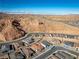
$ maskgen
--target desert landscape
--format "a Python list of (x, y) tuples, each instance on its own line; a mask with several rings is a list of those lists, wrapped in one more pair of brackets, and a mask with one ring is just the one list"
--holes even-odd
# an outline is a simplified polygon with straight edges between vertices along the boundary
[(10, 14), (0, 13), (0, 41), (5, 41), (14, 40), (23, 36), (28, 33), (33, 32), (42, 32), (53, 33), (57, 33), (70, 34), (79, 35), (79, 29), (78, 25), (77, 27), (73, 25), (70, 24), (74, 24), (74, 23), (79, 21), (79, 15), (40, 15), (36, 14), (38, 15), (33, 14), (35, 15), (31, 14)]
[[(19, 58), (26, 59), (53, 59), (51, 58), (59, 59), (63, 59), (61, 58), (66, 59), (64, 58), (69, 59), (79, 59), (79, 15), (47, 15), (31, 14), (12, 14), (0, 13), (0, 59), (21, 59)], [(59, 54), (60, 53), (62, 54)]]
[(79, 0), (0, 0), (0, 59), (79, 59)]

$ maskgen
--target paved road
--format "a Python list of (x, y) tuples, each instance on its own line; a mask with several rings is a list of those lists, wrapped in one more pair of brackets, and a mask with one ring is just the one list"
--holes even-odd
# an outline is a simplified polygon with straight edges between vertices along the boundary
[(0, 44), (2, 44), (13, 43), (18, 42), (24, 40), (29, 37), (29, 34), (26, 34), (25, 36), (15, 40), (3, 42), (0, 42)]
[(30, 32), (31, 35), (38, 35), (38, 36), (42, 35), (46, 34), (44, 35), (49, 35), (50, 36), (51, 35), (53, 37), (57, 37), (68, 38), (72, 39), (73, 38), (74, 39), (79, 37), (79, 35), (70, 34), (58, 33), (52, 33), (40, 32), (34, 33), (36, 32), (32, 33)]
[(51, 47), (50, 50), (46, 51), (46, 52), (41, 54), (34, 58), (32, 59), (44, 59), (51, 54), (56, 51), (56, 48), (55, 47)]
[[(31, 35), (36, 35), (34, 36), (39, 37), (43, 35), (46, 35), (52, 38), (58, 38), (60, 40), (64, 39), (62, 40), (64, 41), (68, 41), (72, 42), (77, 43), (79, 42), (79, 35), (70, 34), (58, 33), (47, 33), (41, 32), (43, 33), (38, 32), (40, 33), (31, 33)], [(61, 38), (62, 39), (60, 39), (60, 38)]]
[(60, 58), (65, 59), (74, 59), (74, 56), (67, 53), (63, 51), (58, 51), (54, 54)]
[[(48, 33), (42, 32), (34, 33), (32, 32), (25, 35), (25, 36), (18, 39), (12, 41), (0, 42), (0, 44), (4, 44), (17, 42), (23, 40), (24, 40), (30, 36), (31, 35), (38, 34), (42, 35), (43, 34), (48, 34), (46, 35), (54, 34), (56, 36), (64, 38), (65, 38), (67, 35), (70, 39), (72, 37), (74, 40), (74, 37), (79, 38), (79, 35), (66, 34), (60, 33)], [(63, 35), (63, 36), (62, 37), (62, 35)], [(69, 35), (70, 36), (68, 36), (68, 35)]]
[(67, 49), (66, 48), (57, 46), (56, 49), (58, 50), (62, 50), (70, 52), (72, 54), (79, 56), (79, 52), (77, 52)]
[(64, 50), (70, 52), (72, 54), (79, 56), (79, 53), (66, 49), (62, 47), (54, 46), (56, 47), (53, 47), (49, 50), (44, 53), (43, 53), (39, 55), (32, 59), (44, 59), (53, 53), (58, 50)]

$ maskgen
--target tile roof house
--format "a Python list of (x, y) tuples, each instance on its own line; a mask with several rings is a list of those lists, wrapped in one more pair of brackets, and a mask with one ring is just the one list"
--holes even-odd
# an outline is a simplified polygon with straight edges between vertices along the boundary
[(40, 44), (42, 43), (36, 43), (32, 45), (31, 44), (31, 49), (32, 49), (36, 52), (40, 52), (45, 48)]
[(23, 48), (22, 49), (22, 50), (26, 56), (26, 58), (30, 58), (30, 57), (34, 56), (35, 52), (36, 51), (34, 51), (30, 48), (25, 48), (27, 47)]

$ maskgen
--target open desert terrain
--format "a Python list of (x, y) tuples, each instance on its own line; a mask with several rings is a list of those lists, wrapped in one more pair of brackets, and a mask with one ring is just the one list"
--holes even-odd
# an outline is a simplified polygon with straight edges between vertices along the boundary
[(14, 40), (23, 36), (28, 33), (33, 32), (42, 32), (53, 33), (57, 33), (70, 34), (79, 35), (79, 15), (39, 15), (25, 14), (7, 14), (1, 13), (0, 16), (0, 41), (5, 41)]

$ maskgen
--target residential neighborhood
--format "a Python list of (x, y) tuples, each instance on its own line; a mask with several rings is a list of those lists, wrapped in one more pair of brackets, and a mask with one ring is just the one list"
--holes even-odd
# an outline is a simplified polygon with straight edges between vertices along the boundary
[[(59, 44), (61, 45), (58, 45), (57, 41), (54, 41), (53, 39), (55, 39), (55, 38), (44, 38), (45, 36), (43, 37), (43, 36), (37, 37), (37, 36), (35, 37), (35, 36), (33, 36), (36, 33), (32, 34), (32, 36), (30, 36), (22, 40), (16, 42), (12, 42), (12, 43), (5, 43), (0, 45), (0, 59), (78, 59), (79, 58), (79, 51), (78, 48), (76, 48), (74, 49), (74, 47), (76, 47), (74, 42), (64, 41), (61, 40), (61, 41), (58, 40), (58, 42), (60, 42)], [(46, 36), (49, 35), (48, 37), (50, 37), (50, 34), (47, 34), (47, 35), (45, 34)], [(53, 40), (52, 42), (50, 42), (51, 39)], [(40, 34), (40, 33), (37, 33)], [(49, 39), (47, 40), (47, 39)], [(72, 39), (71, 40), (72, 40)], [(53, 42), (53, 43), (52, 42)], [(72, 49), (71, 49), (72, 48)]]

